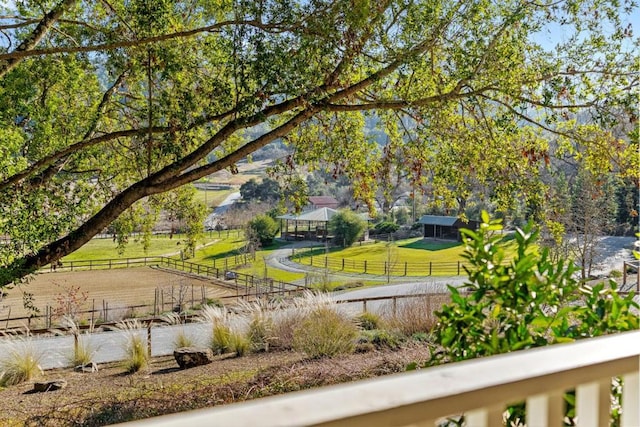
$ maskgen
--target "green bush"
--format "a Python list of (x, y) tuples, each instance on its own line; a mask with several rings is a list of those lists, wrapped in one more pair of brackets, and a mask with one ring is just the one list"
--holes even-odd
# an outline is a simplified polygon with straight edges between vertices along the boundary
[(248, 226), (252, 229), (256, 236), (259, 240), (262, 247), (272, 244), (275, 237), (278, 231), (278, 225), (274, 219), (267, 215), (259, 215), (249, 222)]
[[(466, 249), (463, 256), (467, 260), (469, 280), (464, 286), (472, 292), (467, 296), (461, 295), (456, 287), (449, 286), (452, 302), (443, 306), (441, 311), (437, 312), (438, 322), (434, 330), (434, 339), (441, 348), (434, 361), (457, 361), (541, 346), (638, 328), (638, 318), (633, 311), (638, 309), (638, 304), (633, 301), (633, 293), (623, 298), (616, 291), (615, 282), (589, 287), (575, 279), (575, 264), (564, 260), (552, 261), (547, 250), (539, 250), (536, 244), (538, 233), (531, 224), (514, 232), (515, 253), (511, 259), (507, 258), (507, 253), (514, 253), (513, 244), (505, 238), (500, 221), (490, 220), (487, 213), (482, 212), (483, 223), (477, 231), (462, 230), (466, 240)], [(509, 423), (516, 424), (524, 419), (524, 406), (516, 405), (509, 409)], [(567, 416), (572, 415), (572, 405), (569, 401)]]
[(378, 233), (392, 233), (397, 231), (400, 227), (399, 225), (393, 222), (388, 221), (384, 221), (379, 223), (374, 226), (374, 230)]
[(381, 320), (380, 316), (375, 313), (369, 312), (364, 312), (356, 317), (356, 322), (362, 329), (367, 330), (372, 330), (379, 329), (381, 325)]
[(361, 331), (358, 341), (358, 345), (368, 343), (373, 344), (377, 349), (384, 348), (395, 349), (399, 348), (402, 342), (402, 337), (386, 330), (380, 329), (373, 329), (371, 330), (367, 330)]
[(334, 241), (339, 245), (346, 247), (350, 246), (361, 237), (366, 227), (366, 221), (361, 216), (354, 212), (349, 210), (341, 210), (331, 218), (328, 224), (328, 229), (334, 237)]
[(321, 307), (311, 312), (294, 331), (293, 342), (295, 350), (304, 352), (311, 358), (331, 357), (340, 354), (354, 353), (358, 331), (356, 325), (349, 319), (345, 316), (328, 307)]

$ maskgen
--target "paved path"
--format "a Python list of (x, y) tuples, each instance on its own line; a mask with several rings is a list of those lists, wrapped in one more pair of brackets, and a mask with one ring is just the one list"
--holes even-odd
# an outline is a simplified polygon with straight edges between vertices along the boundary
[[(424, 292), (445, 292), (447, 284), (459, 285), (464, 282), (467, 276), (396, 276), (376, 275), (360, 273), (337, 272), (329, 271), (331, 281), (352, 282), (356, 281), (379, 282), (384, 286), (365, 289), (363, 296), (357, 296), (353, 298), (361, 298), (367, 296), (380, 296), (379, 292), (392, 292), (385, 295), (391, 295), (409, 292), (413, 288), (419, 287)], [(311, 246), (322, 246), (322, 243), (302, 242), (296, 242), (274, 251), (265, 259), (266, 264), (271, 268), (300, 273), (323, 273), (324, 269), (296, 263), (289, 258), (292, 254), (292, 249), (307, 248)], [(394, 291), (374, 291), (374, 289), (394, 289)], [(299, 279), (295, 284), (305, 284), (303, 279)], [(359, 291), (344, 291), (353, 293)], [(386, 282), (390, 279), (390, 283)]]

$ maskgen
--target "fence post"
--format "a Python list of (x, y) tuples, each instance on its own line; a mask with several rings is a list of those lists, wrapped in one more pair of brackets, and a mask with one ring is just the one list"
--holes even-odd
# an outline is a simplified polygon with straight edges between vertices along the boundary
[(368, 273), (367, 272), (367, 260), (364, 260), (364, 274)]
[(325, 256), (325, 263), (324, 268), (327, 268), (328, 266), (328, 258), (329, 257)]
[(366, 314), (367, 310), (367, 300), (365, 300), (367, 299), (363, 300), (363, 312), (365, 312)]
[(404, 276), (407, 276), (407, 263), (405, 260), (404, 267)]
[(398, 297), (394, 296), (392, 298), (392, 308), (393, 316), (395, 317), (397, 313), (397, 298)]
[(460, 261), (458, 261), (457, 264), (457, 271), (458, 269), (457, 274), (458, 275), (460, 275)]
[(432, 263), (430, 260), (429, 265), (429, 276), (433, 275), (432, 274)]
[(151, 331), (152, 325), (152, 321), (150, 321), (148, 322), (147, 331), (147, 348), (148, 356), (151, 357), (152, 351)]

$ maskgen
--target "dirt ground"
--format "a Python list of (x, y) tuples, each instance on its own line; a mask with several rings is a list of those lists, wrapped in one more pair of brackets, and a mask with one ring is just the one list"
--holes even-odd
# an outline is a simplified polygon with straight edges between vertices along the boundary
[[(212, 299), (235, 295), (234, 291), (214, 284), (209, 280), (151, 267), (142, 267), (138, 268), (65, 272), (50, 272), (39, 274), (30, 282), (8, 291), (8, 295), (0, 301), (0, 327), (6, 327), (6, 317), (14, 318), (28, 315), (23, 303), (23, 292), (32, 293), (34, 305), (40, 309), (41, 314), (46, 313), (46, 306), (57, 307), (61, 305), (60, 300), (70, 298), (74, 288), (79, 288), (75, 294), (82, 310), (102, 309), (106, 302), (115, 317), (117, 310), (126, 311), (126, 306), (134, 305), (149, 304), (149, 310), (153, 310), (152, 306), (156, 297), (156, 289), (162, 290), (159, 298), (165, 302), (165, 308), (170, 309), (172, 288), (175, 300), (178, 294), (178, 289), (183, 289), (183, 300), (190, 305), (192, 300), (196, 304), (202, 300), (202, 293), (204, 288), (205, 298)], [(140, 309), (140, 315), (145, 310)]]
[(65, 389), (43, 393), (33, 393), (33, 381), (0, 390), (0, 426), (97, 426), (212, 406), (305, 389), (405, 371), (407, 363), (428, 361), (429, 353), (427, 346), (414, 344), (398, 350), (379, 350), (329, 359), (309, 360), (299, 353), (285, 351), (253, 354), (238, 358), (219, 358), (209, 365), (184, 370), (180, 370), (172, 357), (155, 358), (147, 370), (133, 374), (125, 374), (122, 367), (116, 364), (102, 366), (97, 373), (78, 373), (68, 369), (47, 371), (44, 380), (64, 379), (68, 384)]

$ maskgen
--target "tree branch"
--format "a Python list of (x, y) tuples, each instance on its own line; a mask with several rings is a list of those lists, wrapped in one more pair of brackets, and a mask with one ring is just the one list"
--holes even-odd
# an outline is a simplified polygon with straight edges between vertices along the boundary
[(67, 8), (71, 7), (78, 0), (63, 0), (49, 12), (46, 14), (33, 31), (13, 52), (0, 55), (0, 79), (18, 65), (27, 56), (22, 56), (26, 53), (33, 52), (33, 49), (53, 27), (63, 14)]

